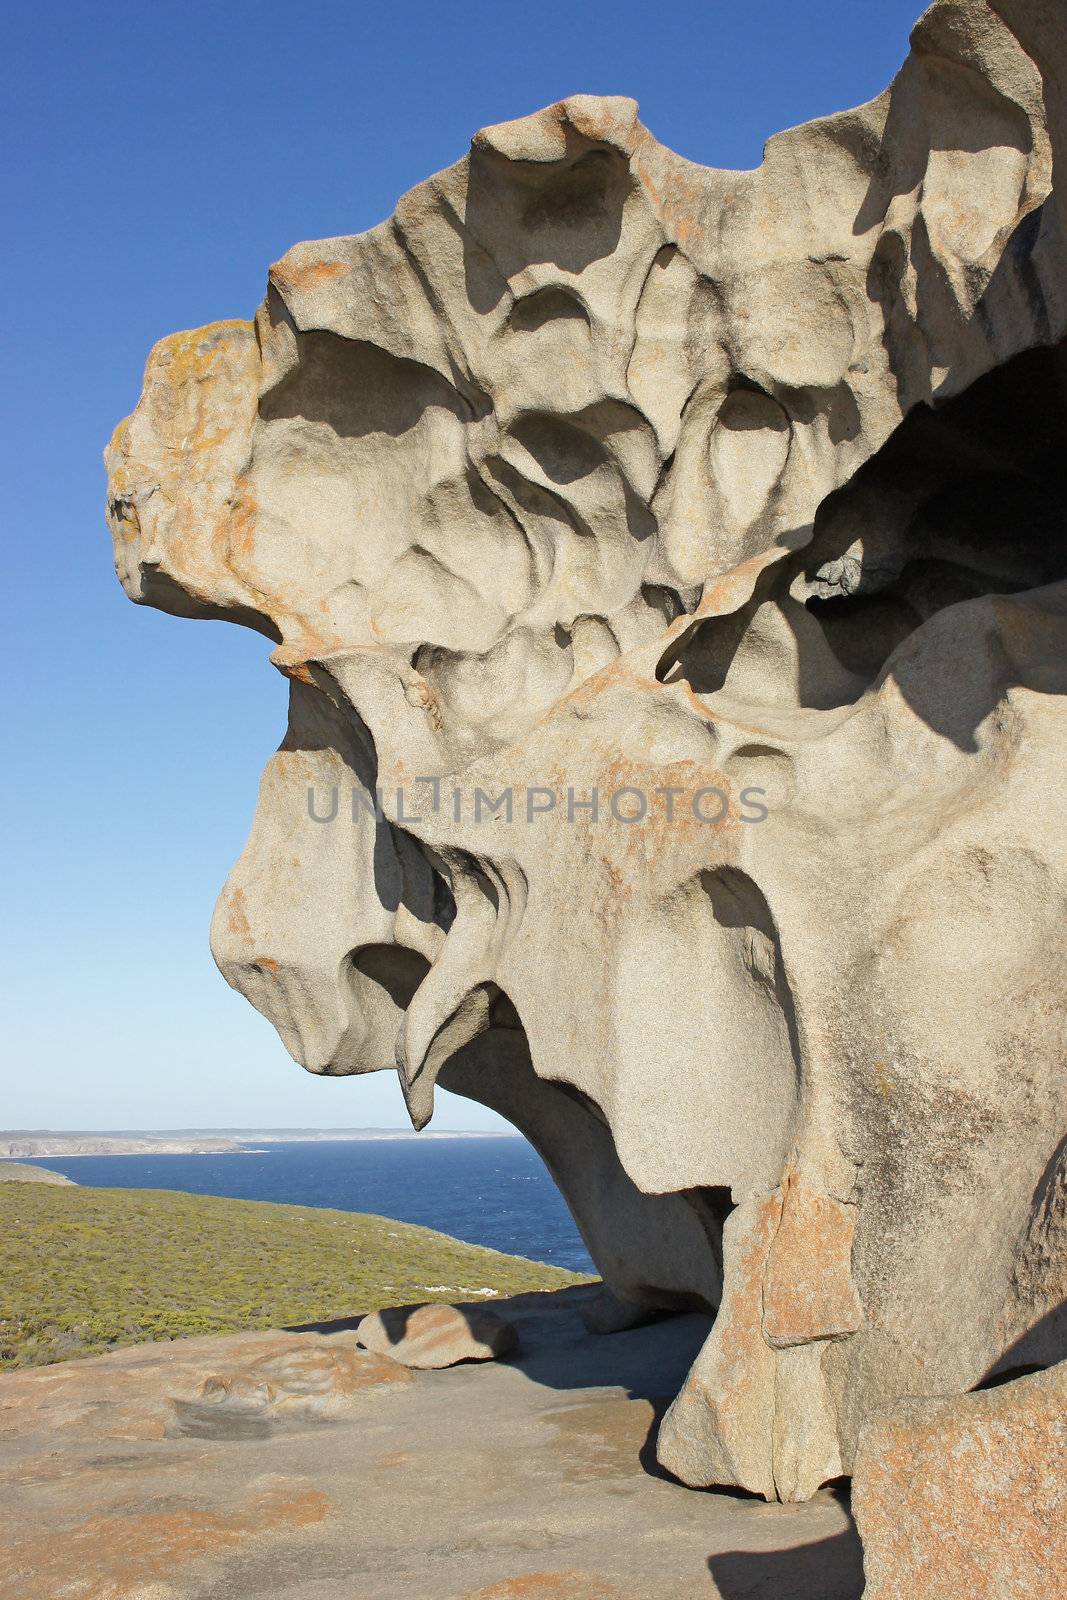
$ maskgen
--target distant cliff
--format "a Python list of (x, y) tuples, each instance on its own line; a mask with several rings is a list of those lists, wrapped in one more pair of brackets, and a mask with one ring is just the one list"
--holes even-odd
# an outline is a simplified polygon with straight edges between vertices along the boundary
[(0, 1134), (0, 1158), (28, 1158), (90, 1156), (117, 1154), (198, 1154), (237, 1152), (242, 1147), (231, 1138), (197, 1135), (157, 1135), (138, 1133), (55, 1133), (45, 1132), (8, 1133)]
[(508, 1136), (509, 1131), (429, 1131), (417, 1134), (410, 1129), (234, 1129), (224, 1133), (193, 1129), (156, 1133), (139, 1131), (93, 1132), (55, 1132), (48, 1130), (0, 1131), (0, 1159), (114, 1155), (123, 1154), (207, 1154), (238, 1153), (250, 1146), (292, 1141), (319, 1142), (414, 1139), (490, 1138)]

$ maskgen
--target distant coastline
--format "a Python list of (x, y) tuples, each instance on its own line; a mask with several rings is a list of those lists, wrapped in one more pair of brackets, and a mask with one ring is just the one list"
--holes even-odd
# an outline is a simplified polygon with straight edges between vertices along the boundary
[(415, 1132), (410, 1129), (355, 1128), (343, 1129), (300, 1128), (292, 1129), (190, 1129), (155, 1131), (74, 1131), (28, 1130), (0, 1131), (0, 1160), (21, 1160), (31, 1158), (155, 1154), (208, 1155), (252, 1153), (251, 1149), (277, 1143), (476, 1139), (520, 1137), (509, 1132), (452, 1130)]

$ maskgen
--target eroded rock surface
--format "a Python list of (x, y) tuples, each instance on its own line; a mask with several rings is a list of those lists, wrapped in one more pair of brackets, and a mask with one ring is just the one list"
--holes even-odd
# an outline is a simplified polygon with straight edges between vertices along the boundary
[(316, 1074), (398, 1067), (415, 1123), (429, 1120), (436, 1081), (503, 1111), (546, 1156), (611, 1291), (629, 1306), (720, 1308), (713, 1332), (659, 1432), (659, 1459), (692, 1484), (728, 1484), (793, 1501), (850, 1468), (863, 1420), (902, 1395), (963, 1393), (1003, 1363), (1043, 1364), (1067, 1355), (1064, 1022), (1067, 623), (1064, 184), (1063, 25), (1052, 6), (939, 0), (917, 24), (908, 61), (878, 100), (773, 138), (755, 172), (701, 168), (658, 145), (628, 99), (581, 96), (476, 135), (469, 156), (404, 196), (391, 219), (366, 234), (297, 245), (272, 270), (257, 318), (174, 335), (151, 353), (142, 400), (108, 449), (117, 571), (134, 601), (259, 628), (291, 685), (290, 728), (264, 775), (253, 832), (216, 909), (212, 945), (225, 977), (273, 1021), (296, 1060)]
[(411, 1383), (411, 1373), (385, 1356), (359, 1347), (354, 1330), (334, 1331), (327, 1337), (308, 1331), (273, 1330), (188, 1339), (138, 1346), (127, 1351), (5, 1374), (0, 1385), (0, 1438), (12, 1440), (33, 1432), (51, 1433), (61, 1442), (89, 1439), (133, 1440), (171, 1437), (264, 1438), (279, 1430), (361, 1413), (366, 1397)]

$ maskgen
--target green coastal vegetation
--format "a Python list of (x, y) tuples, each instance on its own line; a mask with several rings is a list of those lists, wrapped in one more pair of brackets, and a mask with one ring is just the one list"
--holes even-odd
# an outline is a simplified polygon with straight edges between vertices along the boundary
[(491, 1299), (481, 1291), (508, 1294), (561, 1287), (588, 1280), (560, 1269), (466, 1244), (431, 1230), (375, 1216), (269, 1202), (246, 1201), (172, 1192), (12, 1182), (0, 1184), (0, 1368), (26, 1367), (100, 1353), (139, 1342), (340, 1319), (390, 1305), (427, 1300)]

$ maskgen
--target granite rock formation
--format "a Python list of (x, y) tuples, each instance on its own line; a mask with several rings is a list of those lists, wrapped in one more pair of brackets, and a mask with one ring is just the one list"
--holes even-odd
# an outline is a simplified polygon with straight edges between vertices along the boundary
[(559, 1181), (608, 1286), (624, 1308), (718, 1307), (714, 1329), (659, 1431), (659, 1458), (682, 1479), (799, 1500), (850, 1468), (863, 1420), (902, 1395), (961, 1394), (997, 1370), (1067, 1355), (1067, 1099), (1062, 998), (1067, 837), (1065, 508), (1067, 270), (1055, 164), (1067, 162), (1064, 24), (1052, 4), (940, 0), (917, 23), (907, 63), (878, 100), (772, 138), (757, 171), (717, 172), (670, 153), (639, 122), (632, 100), (581, 96), (477, 134), (467, 157), (402, 198), (392, 218), (365, 234), (298, 245), (274, 266), (255, 322), (227, 322), (165, 339), (150, 356), (142, 400), (107, 451), (117, 571), (130, 598), (182, 616), (230, 619), (265, 633), (291, 686), (289, 730), (264, 775), (252, 834), (215, 911), (212, 946), (224, 976), (273, 1022), (298, 1063), (320, 1075), (398, 1067), (414, 1123), (430, 1119), (436, 1082), (498, 1109), (530, 1137)]

